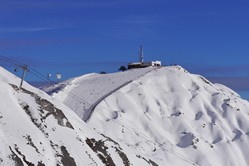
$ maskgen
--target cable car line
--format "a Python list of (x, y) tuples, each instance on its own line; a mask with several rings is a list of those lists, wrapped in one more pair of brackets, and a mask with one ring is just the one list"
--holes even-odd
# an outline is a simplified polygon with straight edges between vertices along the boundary
[[(95, 109), (96, 113), (97, 112), (109, 118), (110, 118), (110, 120), (124, 128), (125, 128), (135, 134), (154, 144), (155, 144), (160, 148), (164, 149), (166, 151), (187, 162), (192, 165), (199, 166), (201, 166), (194, 161), (193, 161), (187, 157), (177, 152), (172, 149), (170, 149), (167, 147), (166, 147), (165, 143), (161, 143), (157, 141), (153, 140), (141, 133), (135, 130), (134, 128), (130, 127), (118, 120), (114, 120), (111, 115), (104, 113), (97, 107)], [(56, 83), (52, 81), (47, 79), (48, 78), (33, 68), (29, 67), (27, 67), (27, 71), (30, 73), (31, 73), (40, 79), (44, 81), (45, 81), (51, 85), (55, 86), (57, 85)], [(81, 103), (83, 103), (88, 106), (91, 107), (92, 105), (78, 96), (69, 91), (68, 92), (65, 88), (61, 90), (67, 93), (76, 100)], [(0, 60), (2, 60), (11, 64), (19, 67), (24, 65), (20, 65), (20, 63), (14, 60), (1, 55), (0, 56)]]

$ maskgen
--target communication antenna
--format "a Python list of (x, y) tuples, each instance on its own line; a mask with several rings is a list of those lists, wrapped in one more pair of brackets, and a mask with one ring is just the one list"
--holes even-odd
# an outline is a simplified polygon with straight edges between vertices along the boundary
[(140, 63), (143, 63), (143, 47), (144, 46), (140, 45), (139, 55), (139, 59)]

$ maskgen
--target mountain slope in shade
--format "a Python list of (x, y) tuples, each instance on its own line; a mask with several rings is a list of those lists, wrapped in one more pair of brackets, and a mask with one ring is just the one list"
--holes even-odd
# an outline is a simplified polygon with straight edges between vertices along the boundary
[[(126, 144), (127, 146), (139, 151), (143, 155), (149, 157), (156, 158), (159, 165), (165, 165), (165, 163), (172, 163), (168, 165), (179, 165), (176, 160), (186, 160), (187, 164), (193, 163), (197, 165), (208, 166), (226, 165), (227, 166), (245, 166), (249, 165), (249, 105), (248, 101), (241, 99), (240, 96), (230, 89), (222, 85), (211, 83), (202, 76), (191, 74), (179, 66), (165, 67), (155, 69), (150, 69), (150, 72), (146, 73), (130, 82), (126, 85), (102, 98), (103, 100), (97, 104), (87, 123), (89, 125), (120, 143)], [(92, 88), (96, 87), (95, 83), (89, 84), (84, 84), (84, 81), (78, 82), (75, 79), (70, 82), (77, 82), (74, 87), (66, 86), (70, 92), (76, 92), (83, 95), (87, 92), (80, 87), (85, 86)], [(79, 114), (84, 114), (85, 110), (78, 107), (73, 108), (73, 110)], [(66, 96), (65, 104), (75, 102), (70, 97)], [(129, 75), (134, 75), (144, 69), (130, 71)], [(110, 79), (116, 80), (117, 74), (109, 75)], [(98, 82), (102, 82), (102, 89), (106, 87), (105, 83), (99, 78)], [(60, 97), (61, 91), (54, 96)], [(86, 78), (80, 77), (83, 81)], [(91, 78), (87, 81), (91, 82)], [(169, 156), (176, 156), (174, 158)]]
[[(106, 165), (156, 165), (156, 158), (145, 156), (136, 150), (124, 144), (120, 144), (111, 138), (92, 129), (87, 125), (71, 110), (59, 101), (50, 97), (45, 93), (25, 83), (20, 90), (18, 86), (20, 79), (14, 76), (0, 67), (0, 115), (0, 166), (33, 166), (31, 165), (39, 166), (58, 166)], [(177, 163), (184, 164), (187, 162), (183, 160)]]

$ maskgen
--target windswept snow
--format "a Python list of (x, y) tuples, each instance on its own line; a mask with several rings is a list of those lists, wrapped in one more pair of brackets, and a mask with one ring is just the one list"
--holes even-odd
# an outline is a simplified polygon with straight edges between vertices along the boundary
[[(249, 165), (249, 145), (248, 141), (249, 135), (249, 105), (248, 101), (241, 99), (240, 96), (230, 89), (220, 84), (213, 84), (202, 76), (191, 74), (179, 66), (172, 66), (170, 67), (139, 69), (129, 71), (122, 73), (103, 75), (94, 74), (76, 78), (69, 81), (65, 87), (66, 91), (63, 90), (53, 96), (60, 99), (80, 116), (85, 121), (84, 114), (87, 114), (86, 110), (93, 104), (93, 111), (91, 116), (86, 123), (90, 126), (119, 142), (128, 146), (146, 156), (154, 159), (158, 165), (184, 165), (191, 164), (205, 166), (238, 166), (245, 166)], [(89, 107), (79, 106), (79, 102), (69, 96), (69, 92), (89, 102)], [(113, 80), (116, 86), (111, 85)], [(94, 105), (96, 100), (98, 104)], [(185, 164), (181, 164), (184, 160)]]

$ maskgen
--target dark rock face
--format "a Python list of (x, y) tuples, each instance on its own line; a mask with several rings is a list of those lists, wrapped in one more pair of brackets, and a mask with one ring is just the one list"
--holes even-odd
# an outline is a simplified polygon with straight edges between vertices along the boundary
[[(22, 154), (17, 145), (15, 145), (14, 151), (10, 146), (9, 148), (12, 153), (12, 156), (11, 154), (10, 158), (15, 161), (15, 165), (18, 166), (24, 166), (24, 163), (29, 166), (36, 166), (31, 162), (27, 161), (26, 156)], [(19, 156), (17, 155), (22, 156), (22, 160), (18, 157)]]
[(149, 164), (153, 166), (159, 166), (159, 165), (150, 159), (148, 160), (145, 158), (139, 155), (136, 156), (141, 159), (142, 159), (148, 163)]
[(62, 158), (61, 161), (64, 166), (76, 166), (76, 164), (73, 158), (71, 157), (70, 156), (70, 155), (67, 150), (65, 146), (61, 146), (62, 157), (61, 155)]
[[(32, 110), (28, 104), (24, 102), (21, 102), (20, 105), (26, 113), (30, 118), (34, 125), (44, 134), (46, 138), (49, 138), (49, 135), (46, 128), (47, 128), (45, 121), (48, 116), (53, 115), (56, 120), (57, 120), (58, 124), (59, 125), (63, 127), (67, 127), (73, 130), (75, 129), (73, 127), (66, 117), (62, 111), (54, 106), (52, 103), (47, 100), (40, 97), (36, 94), (25, 89), (20, 89), (15, 85), (10, 84), (16, 91), (20, 91), (24, 93), (28, 94), (35, 98), (35, 102), (41, 107), (37, 110), (39, 114), (39, 116), (34, 116), (32, 112)], [(56, 158), (57, 157), (61, 158), (61, 163), (65, 166), (76, 166), (74, 159), (71, 157), (66, 148), (67, 147), (61, 146), (61, 155), (55, 148), (60, 146), (54, 144), (50, 139), (51, 147), (55, 150), (56, 154)], [(22, 166), (25, 164), (30, 165), (28, 166), (33, 166), (34, 164), (26, 160), (26, 157), (24, 156), (16, 145), (14, 149), (10, 147), (11, 153), (10, 158), (14, 161), (16, 166)], [(39, 150), (34, 144), (30, 135), (24, 135), (26, 136), (22, 136), (27, 140), (27, 145), (29, 145), (35, 149), (37, 153), (40, 153)], [(43, 162), (41, 161), (36, 165), (41, 166), (45, 166)], [(22, 159), (18, 157), (18, 156), (22, 156)]]
[(98, 156), (101, 160), (106, 166), (115, 166), (115, 165), (111, 157), (108, 153), (107, 151), (108, 147), (105, 146), (104, 141), (101, 140), (97, 141), (93, 138), (91, 139), (88, 139), (87, 137), (86, 142), (91, 149), (96, 153), (97, 153)]
[(96, 153), (103, 163), (107, 166), (115, 166), (115, 164), (108, 152), (108, 147), (104, 144), (107, 142), (112, 143), (110, 144), (114, 144), (110, 147), (113, 148), (114, 148), (116, 152), (119, 156), (123, 162), (123, 163), (125, 166), (129, 166), (132, 165), (129, 160), (127, 156), (123, 151), (119, 144), (110, 138), (102, 134), (101, 135), (106, 139), (102, 140), (98, 140), (98, 141), (93, 138), (90, 139), (88, 138), (85, 140), (88, 146)]
[(11, 159), (15, 162), (15, 166), (24, 166), (24, 164), (23, 164), (21, 159), (15, 154), (11, 147), (9, 147), (9, 148), (12, 154), (8, 157)]
[[(38, 95), (23, 88), (19, 89), (16, 85), (11, 84), (11, 85), (16, 91), (23, 90), (21, 91), (30, 95), (35, 98), (37, 104), (40, 105), (40, 111), (42, 115), (43, 118), (40, 120), (44, 121), (48, 116), (53, 115), (57, 120), (59, 125), (64, 127), (68, 127), (69, 128), (74, 129), (73, 127), (61, 110), (55, 107), (52, 103), (47, 100), (40, 97)], [(23, 108), (26, 112), (28, 111), (29, 107), (28, 105), (24, 105)], [(49, 112), (47, 114), (43, 115), (44, 114), (44, 110)], [(65, 125), (64, 123), (65, 120)]]
[[(46, 99), (41, 97), (34, 93), (30, 91), (25, 89), (21, 89), (16, 86), (11, 84), (12, 88), (19, 93), (23, 93), (27, 94), (31, 96), (33, 101), (39, 106), (34, 109), (32, 105), (28, 102), (24, 100), (18, 100), (21, 107), (29, 117), (31, 122), (38, 128), (50, 142), (50, 145), (55, 154), (57, 165), (70, 166), (76, 166), (76, 159), (73, 158), (71, 152), (67, 150), (71, 148), (64, 146), (60, 145), (56, 142), (53, 142), (50, 137), (50, 128), (46, 122), (47, 119), (51, 114), (54, 118), (55, 125), (57, 124), (63, 127), (69, 128), (71, 131), (75, 129), (74, 128), (65, 115), (62, 110), (58, 109), (56, 106)], [(86, 143), (96, 155), (104, 165), (109, 166), (115, 166), (115, 160), (112, 159), (111, 153), (113, 156), (113, 151), (116, 152), (117, 157), (119, 157), (122, 161), (124, 166), (128, 166), (132, 165), (127, 156), (119, 144), (110, 138), (104, 135), (99, 133), (103, 139), (97, 140), (94, 138), (87, 138), (84, 143), (84, 140), (77, 136), (77, 140), (84, 144)], [(38, 166), (45, 166), (45, 164), (41, 161), (33, 163), (26, 159), (30, 159), (21, 151), (23, 150), (16, 145), (14, 147), (10, 146), (11, 154), (9, 158), (13, 160), (16, 166), (22, 166), (26, 165), (31, 166), (37, 165)], [(30, 146), (34, 149), (36, 153), (41, 154), (44, 149), (39, 149), (35, 142), (33, 142), (32, 135), (26, 134), (22, 136), (26, 141), (26, 144)], [(97, 163), (90, 155), (86, 150), (86, 154), (88, 154), (90, 159), (97, 165)], [(56, 132), (56, 127), (51, 128), (51, 130)], [(153, 164), (150, 161), (149, 164)], [(1, 157), (0, 162), (1, 164)]]

